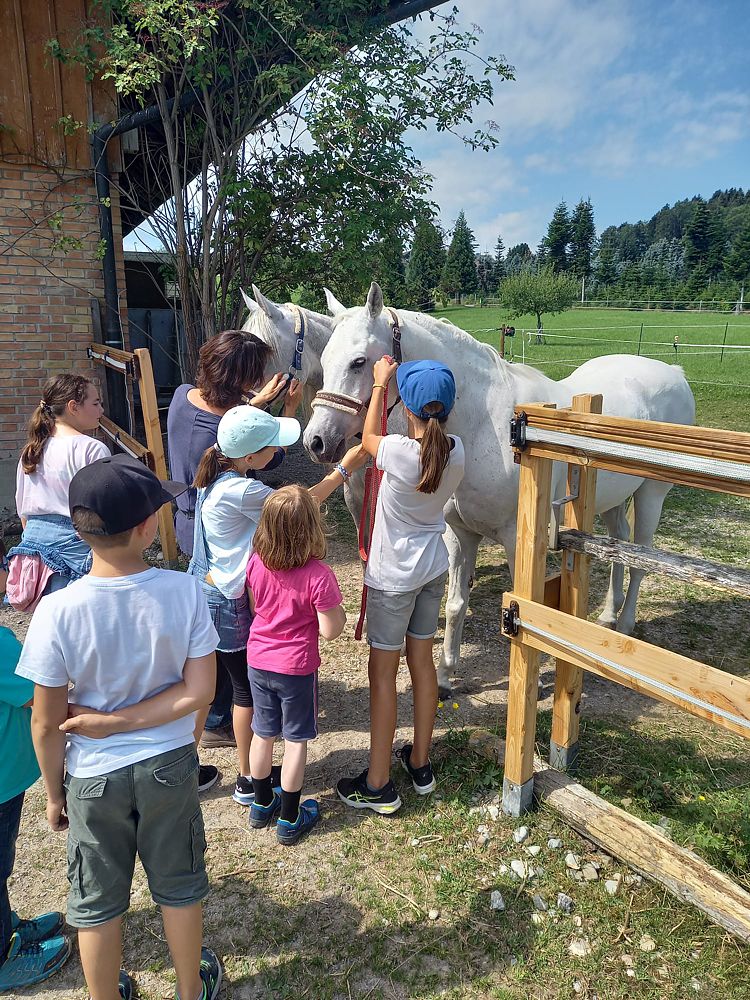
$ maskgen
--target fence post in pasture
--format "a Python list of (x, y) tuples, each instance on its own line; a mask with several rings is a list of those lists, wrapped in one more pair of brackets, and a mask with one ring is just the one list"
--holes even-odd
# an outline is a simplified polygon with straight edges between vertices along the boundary
[(728, 331), (728, 322), (726, 322), (725, 327), (722, 344), (720, 358), (720, 363), (724, 362), (723, 361), (724, 351), (726, 343)]
[(640, 357), (643, 331), (643, 326), (645, 325), (641, 321), (640, 327), (638, 345), (637, 353)]
[[(151, 355), (147, 348), (137, 348), (134, 352), (139, 364), (139, 387), (146, 440), (154, 460), (154, 472), (160, 480), (168, 479), (158, 407), (154, 382)], [(159, 533), (164, 563), (167, 568), (177, 568), (177, 550), (171, 504), (165, 504), (158, 512)]]
[[(583, 670), (560, 658), (556, 658), (556, 666), (549, 764), (560, 770), (573, 770), (577, 762)], [(578, 495), (565, 506), (564, 526), (588, 533), (592, 532), (595, 512), (596, 469), (583, 465), (568, 465), (567, 496)], [(578, 552), (565, 551), (562, 555), (559, 610), (579, 618), (586, 618), (588, 613), (589, 581), (589, 558)], [(573, 397), (571, 408), (573, 412), (601, 414), (602, 410), (602, 394), (586, 394)]]
[[(503, 811), (516, 817), (530, 809), (533, 803), (534, 761), (538, 689), (539, 653), (530, 646), (520, 643), (511, 643), (510, 657), (505, 760), (503, 787)], [(522, 453), (520, 458), (518, 517), (514, 593), (540, 604), (544, 601), (548, 527), (550, 517), (552, 462)]]

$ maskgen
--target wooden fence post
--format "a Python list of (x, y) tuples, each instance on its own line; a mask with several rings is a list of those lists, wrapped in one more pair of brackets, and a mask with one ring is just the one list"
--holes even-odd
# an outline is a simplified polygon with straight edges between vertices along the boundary
[[(557, 658), (556, 665), (552, 726), (550, 745), (550, 765), (563, 770), (574, 770), (577, 758), (583, 671), (562, 659)], [(577, 492), (577, 498), (565, 505), (564, 526), (587, 532), (592, 531), (595, 511), (596, 470), (585, 466), (568, 465), (567, 496)], [(589, 557), (567, 551), (562, 554), (559, 610), (576, 617), (586, 618), (588, 613), (589, 579)], [(602, 409), (602, 395), (585, 394), (573, 397), (571, 408), (574, 412), (601, 414)], [(573, 478), (578, 480), (576, 491), (573, 487)]]
[[(139, 348), (134, 351), (139, 367), (138, 381), (147, 445), (152, 454), (154, 462), (154, 471), (160, 480), (168, 479), (158, 407), (150, 351), (145, 348)], [(159, 531), (164, 563), (167, 568), (177, 568), (177, 550), (171, 504), (165, 504), (158, 512)]]
[[(517, 817), (531, 808), (533, 801), (534, 758), (538, 690), (539, 654), (535, 649), (514, 641), (511, 645), (506, 733), (505, 770), (503, 784), (503, 811)], [(514, 579), (514, 593), (540, 603), (544, 601), (546, 560), (548, 545), (548, 526), (550, 518), (552, 463), (544, 459), (533, 458), (522, 452), (520, 464), (516, 556)]]

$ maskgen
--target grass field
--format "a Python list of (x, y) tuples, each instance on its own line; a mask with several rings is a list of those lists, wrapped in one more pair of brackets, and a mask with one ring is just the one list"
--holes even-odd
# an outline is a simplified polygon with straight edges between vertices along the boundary
[[(506, 356), (535, 366), (553, 379), (563, 378), (587, 359), (604, 354), (629, 353), (640, 354), (683, 366), (698, 403), (698, 422), (703, 425), (749, 430), (750, 422), (746, 408), (750, 395), (750, 313), (738, 316), (704, 312), (642, 311), (600, 309), (571, 310), (561, 314), (544, 318), (545, 344), (536, 344), (534, 335), (524, 338), (522, 331), (535, 331), (536, 317), (524, 316), (511, 320), (502, 308), (455, 307), (437, 312), (486, 343), (499, 347), (499, 326), (513, 322), (517, 332), (514, 339), (506, 342)], [(676, 355), (672, 345), (675, 336), (680, 338)], [(721, 348), (726, 332), (726, 345), (722, 359)], [(740, 345), (747, 345), (747, 350), (732, 349)]]

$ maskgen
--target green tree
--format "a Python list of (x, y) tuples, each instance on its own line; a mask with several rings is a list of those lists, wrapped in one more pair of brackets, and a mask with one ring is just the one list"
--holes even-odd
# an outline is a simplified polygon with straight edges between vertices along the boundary
[(441, 289), (449, 296), (460, 296), (477, 292), (478, 280), (475, 256), (477, 245), (474, 235), (467, 222), (462, 210), (457, 219), (447, 253), (441, 281)]
[(512, 246), (508, 252), (505, 263), (505, 270), (507, 275), (517, 274), (523, 269), (528, 268), (532, 262), (533, 256), (530, 247), (526, 242)]
[(541, 335), (543, 327), (541, 318), (545, 314), (556, 314), (570, 308), (577, 298), (578, 294), (577, 282), (571, 276), (556, 273), (549, 265), (536, 272), (525, 270), (506, 278), (501, 288), (501, 298), (503, 305), (513, 317), (531, 313), (535, 315), (537, 320), (537, 329)]
[(506, 273), (505, 264), (505, 247), (501, 235), (498, 235), (494, 249), (493, 262), (492, 285), (492, 290), (497, 292)]
[(590, 277), (592, 270), (592, 257), (594, 250), (596, 234), (594, 220), (593, 208), (590, 199), (585, 200), (581, 199), (574, 210), (571, 221), (571, 233), (570, 262), (572, 271), (579, 279)]
[(710, 225), (711, 219), (708, 207), (703, 199), (699, 199), (696, 204), (693, 216), (686, 229), (684, 238), (686, 263), (691, 272), (700, 269), (702, 273), (706, 270), (711, 243)]
[(616, 282), (618, 275), (615, 253), (610, 242), (603, 242), (600, 249), (594, 273), (597, 285), (604, 287), (610, 287)]
[(729, 253), (725, 259), (724, 268), (726, 274), (740, 285), (750, 289), (750, 222), (735, 240)]
[(490, 254), (486, 253), (477, 254), (476, 261), (476, 265), (478, 288), (479, 294), (484, 297), (490, 295), (495, 289), (494, 279), (495, 267), (494, 257)]
[(569, 263), (569, 249), (572, 237), (571, 221), (566, 203), (562, 201), (557, 206), (550, 221), (545, 239), (546, 251), (545, 258), (555, 272), (562, 272), (568, 269)]
[(446, 257), (443, 232), (435, 222), (428, 218), (423, 218), (417, 225), (406, 271), (407, 292), (410, 302), (420, 309), (432, 309), (434, 293), (439, 285)]
[(726, 227), (723, 216), (717, 211), (711, 211), (708, 230), (708, 240), (709, 244), (707, 253), (706, 264), (710, 278), (714, 280), (720, 276), (724, 268), (724, 261), (727, 251), (728, 240)]

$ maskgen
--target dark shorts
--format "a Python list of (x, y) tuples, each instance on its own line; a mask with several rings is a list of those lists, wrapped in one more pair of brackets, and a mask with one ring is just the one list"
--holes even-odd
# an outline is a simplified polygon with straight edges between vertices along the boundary
[(318, 688), (318, 672), (302, 675), (291, 675), (251, 668), (249, 672), (254, 706), (252, 729), (259, 736), (265, 738), (275, 738), (280, 735), (286, 740), (294, 742), (303, 742), (317, 738)]
[(217, 665), (224, 667), (230, 677), (233, 693), (232, 701), (235, 706), (242, 707), (253, 707), (253, 699), (249, 681), (246, 648), (242, 650), (230, 653), (217, 650)]
[(198, 797), (198, 759), (194, 743), (155, 756), (99, 777), (66, 777), (65, 782), (69, 829), (67, 845), (69, 892), (67, 922), (74, 927), (95, 927), (124, 914), (128, 910), (136, 854), (142, 862), (153, 900), (158, 905), (174, 907), (188, 906), (205, 898), (209, 888), (204, 859), (206, 845), (203, 820)]

